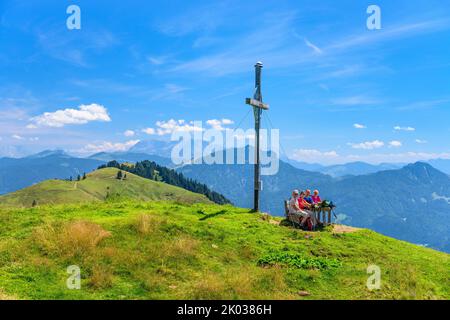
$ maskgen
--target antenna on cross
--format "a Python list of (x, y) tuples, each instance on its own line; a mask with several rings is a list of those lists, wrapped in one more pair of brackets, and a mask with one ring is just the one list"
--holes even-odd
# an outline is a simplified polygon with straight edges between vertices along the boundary
[(258, 213), (259, 209), (259, 193), (261, 189), (260, 170), (260, 127), (262, 110), (268, 110), (270, 106), (262, 102), (261, 83), (261, 73), (263, 65), (262, 62), (257, 62), (255, 65), (255, 90), (253, 98), (246, 98), (246, 104), (247, 104), (253, 107), (254, 116), (255, 120), (255, 133), (256, 137), (255, 153), (254, 176), (254, 206), (253, 211)]

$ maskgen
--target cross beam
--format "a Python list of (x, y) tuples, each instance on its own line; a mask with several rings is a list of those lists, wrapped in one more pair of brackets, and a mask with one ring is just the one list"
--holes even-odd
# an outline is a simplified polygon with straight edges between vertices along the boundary
[(259, 209), (259, 193), (261, 189), (260, 172), (260, 126), (262, 110), (269, 110), (269, 105), (262, 102), (261, 83), (261, 70), (264, 65), (260, 62), (255, 63), (255, 92), (253, 98), (246, 98), (245, 103), (253, 107), (254, 114), (255, 120), (255, 129), (256, 139), (255, 154), (254, 177), (254, 206), (253, 211), (258, 213)]
[(246, 104), (250, 105), (254, 107), (259, 108), (266, 110), (270, 109), (269, 108), (269, 105), (257, 100), (250, 98), (246, 98)]

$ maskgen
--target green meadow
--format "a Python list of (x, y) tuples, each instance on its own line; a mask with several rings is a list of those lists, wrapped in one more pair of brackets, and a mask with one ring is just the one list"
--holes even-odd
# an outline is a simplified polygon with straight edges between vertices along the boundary
[[(262, 215), (249, 213), (247, 209), (199, 203), (185, 204), (174, 202), (145, 202), (132, 200), (74, 205), (47, 206), (24, 209), (0, 209), (0, 294), (2, 298), (29, 299), (450, 299), (449, 271), (450, 260), (447, 254), (392, 239), (368, 230), (359, 230), (349, 233), (333, 233), (331, 228), (316, 232), (306, 232), (278, 224), (279, 220)], [(366, 286), (367, 268), (371, 263), (381, 268), (381, 289), (369, 291)], [(67, 289), (67, 266), (78, 265), (81, 271), (81, 290)]]
[[(261, 214), (250, 213), (248, 209), (213, 204), (203, 196), (169, 185), (128, 174), (125, 180), (117, 180), (117, 169), (108, 168), (89, 174), (86, 180), (76, 181), (50, 180), (0, 198), (0, 299), (450, 299), (450, 260), (447, 254), (393, 239), (368, 230), (329, 226), (317, 232), (307, 232), (293, 228), (280, 219)], [(371, 265), (379, 266), (381, 273), (381, 287), (377, 290), (369, 290), (366, 285), (369, 275), (366, 268)], [(80, 268), (81, 289), (70, 289), (67, 285), (69, 265)]]

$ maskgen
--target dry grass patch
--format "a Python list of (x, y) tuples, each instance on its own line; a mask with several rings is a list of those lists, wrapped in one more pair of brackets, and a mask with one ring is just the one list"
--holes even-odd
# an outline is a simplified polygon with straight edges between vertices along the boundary
[(107, 267), (102, 265), (94, 265), (92, 269), (91, 274), (89, 280), (89, 286), (95, 289), (103, 289), (112, 287), (113, 283), (113, 274), (111, 270)]
[(134, 226), (137, 232), (142, 235), (146, 235), (152, 233), (153, 233), (158, 230), (162, 222), (160, 218), (147, 214), (141, 214), (137, 216)]
[(185, 236), (181, 236), (183, 237), (176, 238), (171, 241), (167, 241), (163, 246), (161, 254), (162, 253), (164, 257), (177, 258), (186, 258), (194, 256), (201, 241)]
[(342, 225), (333, 225), (333, 230), (331, 231), (335, 234), (352, 233), (360, 230), (362, 229), (358, 228)]
[(47, 254), (52, 255), (52, 254), (66, 257), (83, 256), (91, 254), (101, 241), (111, 236), (111, 233), (105, 230), (97, 224), (86, 221), (75, 221), (69, 223), (60, 225), (48, 224), (35, 230), (33, 238), (40, 248), (43, 251)]
[(226, 288), (223, 277), (221, 277), (217, 274), (212, 273), (208, 273), (203, 275), (196, 284), (194, 284), (192, 293), (189, 297), (189, 299), (200, 300), (222, 300), (228, 298), (225, 296)]
[(17, 297), (13, 295), (9, 295), (3, 292), (4, 291), (0, 289), (0, 300), (18, 300), (18, 298)]

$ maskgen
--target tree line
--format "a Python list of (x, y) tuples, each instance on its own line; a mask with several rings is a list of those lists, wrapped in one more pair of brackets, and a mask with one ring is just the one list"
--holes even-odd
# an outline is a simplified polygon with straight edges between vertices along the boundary
[(229, 204), (231, 203), (226, 197), (221, 194), (211, 190), (204, 184), (200, 183), (195, 180), (186, 177), (181, 173), (179, 173), (174, 170), (159, 165), (152, 161), (147, 160), (138, 162), (133, 166), (122, 164), (115, 160), (113, 160), (97, 168), (101, 169), (109, 167), (117, 168), (124, 171), (137, 175), (141, 177), (157, 181), (165, 182), (165, 183), (183, 188), (189, 191), (205, 195), (210, 200), (218, 204)]

